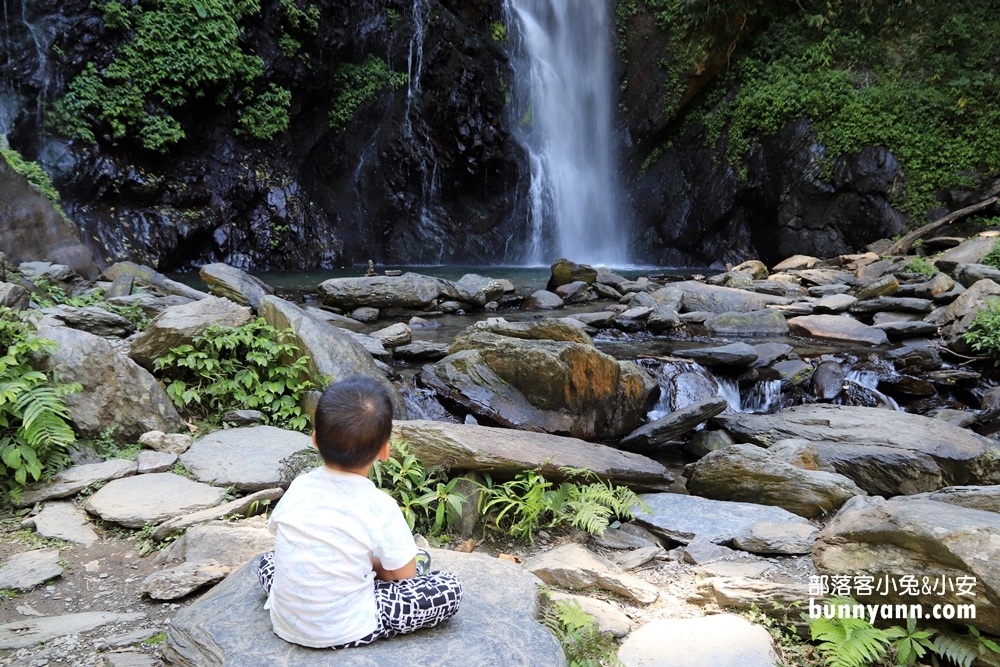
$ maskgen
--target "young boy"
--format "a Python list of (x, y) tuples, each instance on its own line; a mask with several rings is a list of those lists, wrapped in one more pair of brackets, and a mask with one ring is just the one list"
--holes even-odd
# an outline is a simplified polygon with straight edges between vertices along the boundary
[(373, 485), (367, 476), (376, 459), (388, 460), (393, 411), (390, 397), (382, 386), (370, 379), (358, 377), (332, 384), (321, 396), (315, 412), (313, 441), (326, 464), (294, 480), (272, 514), (267, 526), (276, 537), (275, 550), (264, 555), (259, 564), (258, 575), (268, 598), (265, 608), (269, 609), (274, 632), (285, 641), (316, 648), (349, 648), (438, 624), (456, 613), (462, 597), (462, 585), (453, 575), (441, 572), (417, 575), (418, 550), (396, 501)]

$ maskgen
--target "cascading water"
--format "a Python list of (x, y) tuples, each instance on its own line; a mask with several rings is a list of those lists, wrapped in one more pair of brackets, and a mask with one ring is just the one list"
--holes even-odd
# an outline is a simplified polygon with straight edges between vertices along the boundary
[(510, 16), (517, 21), (510, 33), (517, 35), (514, 89), (517, 137), (529, 154), (531, 183), (528, 194), (532, 239), (526, 256), (529, 264), (547, 264), (557, 255), (590, 264), (623, 265), (627, 260), (628, 235), (621, 209), (615, 162), (613, 123), (614, 101), (611, 68), (611, 23), (606, 0), (508, 0)]

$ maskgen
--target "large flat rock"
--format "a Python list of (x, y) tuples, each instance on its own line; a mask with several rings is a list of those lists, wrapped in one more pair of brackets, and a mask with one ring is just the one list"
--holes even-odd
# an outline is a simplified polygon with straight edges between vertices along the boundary
[(112, 481), (91, 496), (86, 505), (86, 511), (110, 522), (133, 528), (141, 528), (148, 524), (157, 524), (166, 520), (218, 505), (224, 497), (225, 489), (194, 481), (172, 473), (151, 473)]
[(722, 614), (705, 617), (684, 619), (675, 618), (654, 620), (633, 633), (619, 649), (618, 656), (626, 667), (773, 667), (781, 664), (775, 652), (769, 632), (765, 628), (751, 623), (742, 617), (730, 614)]
[(58, 550), (34, 550), (12, 555), (6, 561), (0, 569), (0, 590), (10, 590), (27, 591), (44, 582), (62, 575), (63, 569), (59, 564), (60, 556)]
[(709, 285), (694, 281), (686, 281), (671, 285), (671, 287), (682, 291), (682, 307), (685, 312), (710, 312), (716, 314), (732, 312), (747, 312), (764, 310), (766, 305), (765, 299), (757, 294), (743, 290)]
[(379, 308), (402, 308), (425, 309), (442, 293), (442, 284), (437, 278), (409, 272), (399, 276), (383, 276), (336, 278), (325, 281), (318, 286), (319, 295), (324, 304), (340, 308), (356, 308), (360, 306)]
[(102, 463), (88, 464), (72, 467), (57, 474), (48, 482), (42, 482), (26, 487), (15, 503), (19, 507), (26, 507), (42, 501), (67, 497), (78, 493), (93, 484), (105, 482), (127, 476), (136, 474), (137, 462), (120, 459), (113, 459)]
[(516, 565), (481, 555), (432, 550), (433, 568), (452, 572), (462, 581), (464, 592), (461, 608), (454, 617), (437, 627), (375, 643), (362, 648), (338, 651), (308, 649), (284, 642), (273, 634), (268, 613), (263, 608), (265, 597), (256, 578), (256, 560), (247, 564), (192, 605), (179, 611), (170, 624), (163, 650), (169, 662), (180, 667), (244, 667), (250, 665), (273, 665), (279, 667), (395, 667), (402, 665), (419, 665), (423, 667), (508, 667), (514, 665), (564, 666), (566, 661), (558, 641), (534, 619), (538, 609), (538, 579)]
[(834, 315), (809, 315), (788, 319), (789, 330), (794, 334), (846, 343), (854, 343), (868, 345), (885, 345), (888, 341), (888, 337), (884, 331), (864, 324), (850, 317)]
[(36, 515), (28, 518), (25, 522), (32, 523), (38, 535), (45, 538), (58, 539), (90, 547), (99, 539), (96, 532), (88, 521), (86, 515), (71, 502), (52, 502), (45, 504), (41, 511)]
[(266, 426), (255, 426), (217, 431), (198, 439), (180, 458), (182, 465), (196, 480), (221, 486), (232, 486), (241, 491), (258, 491), (279, 486), (286, 487), (290, 483), (282, 463), (297, 453), (311, 449), (310, 438), (303, 433)]
[(412, 451), (425, 465), (448, 464), (453, 471), (468, 470), (486, 472), (501, 477), (540, 467), (547, 479), (558, 481), (565, 477), (561, 467), (587, 467), (603, 479), (642, 490), (666, 490), (674, 479), (661, 464), (643, 456), (572, 438), (489, 427), (421, 420), (394, 421), (394, 433), (408, 441)]
[[(636, 522), (658, 535), (686, 545), (698, 535), (714, 543), (726, 545), (738, 540), (759, 543), (771, 538), (776, 542), (783, 540), (787, 541), (786, 549), (778, 553), (809, 553), (815, 530), (807, 520), (780, 508), (743, 502), (722, 501), (672, 493), (642, 494), (641, 499), (651, 508), (649, 513), (637, 511)], [(790, 536), (795, 539), (786, 540)]]
[(144, 618), (145, 614), (141, 612), (129, 613), (118, 613), (107, 611), (86, 612), (21, 620), (11, 623), (0, 625), (0, 650), (25, 648), (63, 636), (83, 633), (113, 623), (126, 623)]

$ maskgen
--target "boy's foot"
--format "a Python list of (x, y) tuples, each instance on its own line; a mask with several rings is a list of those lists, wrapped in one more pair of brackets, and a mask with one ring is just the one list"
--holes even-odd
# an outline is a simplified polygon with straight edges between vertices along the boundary
[(422, 549), (418, 549), (418, 552), (415, 558), (416, 564), (416, 572), (418, 576), (426, 574), (430, 572), (431, 559), (429, 553)]

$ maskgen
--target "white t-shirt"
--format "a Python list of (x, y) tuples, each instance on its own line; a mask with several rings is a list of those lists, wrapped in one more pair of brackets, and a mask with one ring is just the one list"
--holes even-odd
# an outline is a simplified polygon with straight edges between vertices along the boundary
[(396, 501), (364, 477), (322, 466), (295, 479), (274, 510), (268, 522), (268, 529), (276, 536), (274, 578), (265, 609), (269, 609), (274, 633), (287, 641), (314, 648), (330, 647), (359, 639), (378, 629), (374, 584), (373, 558), (379, 558), (384, 569), (392, 570), (402, 568), (416, 556), (417, 547)]

